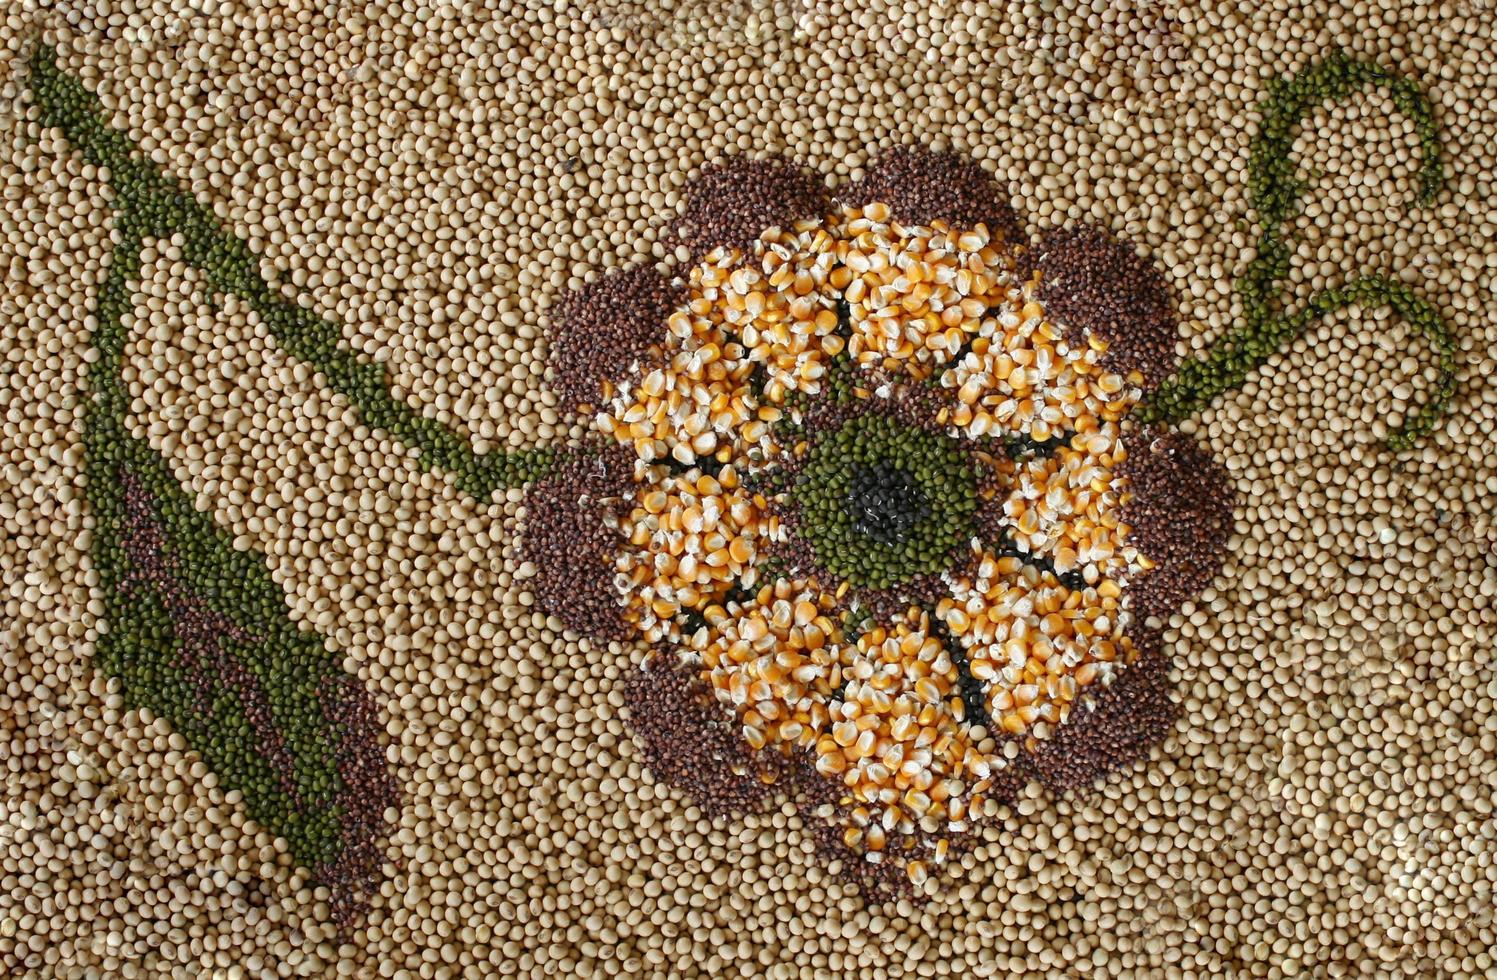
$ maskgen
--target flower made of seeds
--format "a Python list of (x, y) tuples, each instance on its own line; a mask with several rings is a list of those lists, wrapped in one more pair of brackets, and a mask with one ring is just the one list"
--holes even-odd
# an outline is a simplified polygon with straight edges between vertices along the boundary
[(1132, 423), (1128, 413), (1174, 368), (1176, 328), (1170, 294), (1160, 274), (1130, 248), (1095, 228), (1061, 229), (1030, 245), (998, 188), (979, 164), (958, 156), (903, 147), (832, 198), (821, 179), (784, 162), (737, 160), (707, 171), (690, 187), (679, 235), (695, 263), (671, 281), (648, 267), (601, 277), (561, 304), (549, 333), (563, 402), (584, 409), (610, 449), (577, 455), (531, 492), (526, 547), (541, 604), (571, 628), (607, 640), (644, 639), (651, 667), (629, 686), (631, 719), (650, 764), (714, 812), (749, 805), (785, 784), (834, 832), (819, 837), (854, 877), (873, 887), (921, 887), (955, 841), (1035, 776), (1058, 790), (1078, 786), (1141, 756), (1174, 722), (1158, 625), (1215, 576), (1232, 526), (1226, 473), (1185, 435)]

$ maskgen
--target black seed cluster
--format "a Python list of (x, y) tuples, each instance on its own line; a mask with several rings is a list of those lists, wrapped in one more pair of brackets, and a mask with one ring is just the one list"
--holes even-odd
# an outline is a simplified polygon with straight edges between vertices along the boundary
[(571, 413), (585, 406), (597, 407), (604, 400), (603, 381), (620, 381), (635, 363), (646, 358), (653, 346), (664, 337), (667, 319), (685, 298), (684, 287), (667, 279), (651, 265), (608, 272), (569, 294), (551, 315), (547, 335), (554, 386), (560, 398), (560, 410)]
[(975, 160), (963, 154), (939, 152), (917, 145), (904, 145), (886, 151), (864, 177), (841, 190), (837, 196), (840, 202), (857, 208), (877, 201), (888, 204), (895, 219), (905, 224), (926, 225), (941, 219), (954, 228), (971, 228), (980, 223), (1012, 245), (1024, 241), (1022, 229), (1005, 188)]
[(1128, 586), (1129, 606), (1137, 618), (1159, 617), (1166, 620), (1180, 605), (1210, 584), (1221, 568), (1233, 526), (1234, 495), (1225, 469), (1190, 437), (1173, 430), (1147, 427), (1125, 437), (1126, 458), (1117, 471), (1131, 495), (1121, 512), (1121, 520), (1130, 526), (1129, 541), (1157, 565), (1136, 577)]
[(745, 743), (729, 710), (719, 704), (694, 667), (681, 662), (675, 654), (657, 654), (626, 677), (624, 691), (629, 723), (645, 763), (656, 779), (682, 792), (710, 816), (755, 810), (767, 800), (783, 769), (780, 757), (767, 751), (756, 753)]
[(958, 694), (964, 709), (963, 719), (968, 726), (980, 726), (992, 730), (991, 719), (986, 706), (986, 688), (971, 672), (966, 650), (950, 633), (942, 619), (932, 613), (930, 617), (930, 634), (940, 642), (949, 655), (958, 675)]
[(1128, 244), (1117, 239), (1104, 229), (1083, 224), (1047, 231), (1036, 246), (1020, 256), (1020, 274), (1027, 277), (1040, 273), (1039, 295), (1049, 314), (1063, 326), (1071, 343), (1084, 343), (1083, 331), (1089, 331), (1109, 342), (1103, 363), (1123, 375), (1135, 370), (1143, 375), (1145, 390), (1155, 389), (1177, 364), (1176, 345), (1178, 329), (1171, 292), (1158, 268)]
[[(944, 562), (885, 586), (851, 580), (819, 560), (810, 540), (818, 533), (809, 526), (793, 493), (780, 500), (775, 496), (793, 488), (810, 462), (817, 446), (852, 422), (873, 414), (946, 444), (945, 427), (939, 420), (941, 410), (948, 406), (947, 391), (931, 384), (891, 381), (889, 398), (873, 396), (860, 385), (876, 383), (843, 356), (837, 357), (827, 375), (822, 392), (797, 404), (802, 424), (794, 431), (781, 422), (781, 436), (803, 436), (808, 451), (782, 459), (774, 469), (747, 480), (772, 499), (771, 508), (787, 533), (775, 544), (762, 571), (767, 573), (771, 563), (778, 575), (815, 576), (824, 590), (835, 591), (845, 580), (850, 586), (837, 605), (845, 614), (857, 608), (861, 614), (884, 619), (905, 612), (912, 605), (931, 606), (950, 591), (942, 573), (963, 574), (974, 570), (975, 556), (965, 546), (953, 546)], [(996, 538), (1001, 528), (1001, 513), (996, 505), (1012, 481), (1012, 468), (1003, 456), (1004, 446), (955, 440), (975, 478), (971, 531), (984, 539)], [(969, 449), (986, 449), (996, 465), (989, 465)], [(891, 457), (883, 462), (897, 467), (897, 458)]]
[(1145, 757), (1152, 746), (1166, 737), (1179, 716), (1180, 708), (1171, 698), (1170, 663), (1157, 632), (1145, 631), (1133, 637), (1139, 652), (1138, 659), (1124, 670), (1088, 704), (1077, 708), (1067, 723), (1029, 753), (1028, 764), (1052, 792), (1065, 792), (1091, 786), (1096, 779)]
[(1052, 457), (1058, 449), (1067, 444), (1076, 436), (1073, 429), (1052, 436), (1044, 440), (1036, 440), (1027, 433), (1005, 436), (1002, 440), (1004, 452), (1012, 459), (1018, 461)]
[(985, 536), (982, 541), (995, 558), (1015, 558), (1028, 565), (1037, 569), (1053, 579), (1065, 588), (1074, 591), (1084, 590), (1087, 585), (1084, 575), (1080, 570), (1073, 570), (1063, 573), (1056, 572), (1053, 558), (1045, 555), (1032, 553), (1014, 541), (1007, 527), (1000, 526), (994, 536), (990, 538)]
[(888, 460), (879, 460), (870, 465), (859, 465), (852, 473), (848, 491), (847, 504), (853, 520), (853, 530), (882, 544), (899, 544), (905, 541), (911, 529), (930, 515), (931, 508), (929, 499), (917, 481), (907, 470)]
[(768, 227), (786, 228), (799, 219), (822, 217), (829, 209), (829, 195), (822, 176), (791, 161), (775, 158), (732, 157), (705, 168), (687, 184), (675, 235), (689, 248), (694, 263), (720, 245), (746, 250)]
[(616, 523), (628, 507), (628, 496), (633, 487), (633, 455), (626, 446), (614, 444), (598, 450), (578, 450), (567, 455), (550, 477), (531, 486), (526, 493), (526, 521), (521, 552), (523, 559), (536, 565), (532, 588), (538, 606), (577, 633), (599, 640), (628, 640), (633, 634), (614, 584), (614, 562), (622, 539)]

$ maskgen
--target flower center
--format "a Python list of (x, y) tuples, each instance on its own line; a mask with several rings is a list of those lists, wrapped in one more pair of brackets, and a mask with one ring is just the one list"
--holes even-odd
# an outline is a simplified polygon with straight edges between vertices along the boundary
[(977, 474), (973, 462), (960, 440), (911, 425), (873, 408), (815, 439), (790, 492), (798, 511), (798, 532), (811, 547), (818, 566), (832, 576), (860, 588), (884, 589), (922, 575), (942, 572), (972, 537), (972, 519), (978, 507)]
[(911, 529), (930, 515), (930, 500), (912, 474), (896, 461), (880, 460), (870, 465), (856, 467), (853, 472), (847, 502), (853, 521), (854, 530), (882, 544), (896, 544), (905, 541)]

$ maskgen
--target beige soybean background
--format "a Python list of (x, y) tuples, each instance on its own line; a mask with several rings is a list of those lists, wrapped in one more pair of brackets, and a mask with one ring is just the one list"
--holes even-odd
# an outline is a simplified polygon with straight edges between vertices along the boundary
[[(1359, 3), (927, 2), (556, 3), (198, 0), (17, 0), (0, 23), (0, 659), (0, 958), (27, 977), (925, 976), (1491, 977), (1497, 866), (1494, 598), (1497, 588), (1497, 392), (1494, 387), (1497, 137), (1491, 3)], [(521, 494), (480, 505), (361, 427), (345, 402), (281, 352), (249, 309), (213, 298), (170, 241), (149, 242), (130, 324), (131, 423), (238, 542), (266, 554), (295, 620), (329, 637), (383, 704), (405, 806), (386, 854), (393, 873), (359, 927), (334, 935), (311, 886), (167, 726), (129, 709), (90, 665), (102, 603), (87, 554), (89, 519), (80, 491), (80, 417), (92, 303), (110, 252), (110, 191), (24, 97), (26, 53), (42, 37), (103, 101), (117, 126), (251, 244), (266, 271), (341, 324), (346, 345), (387, 363), (403, 398), (487, 448), (555, 443), (571, 432), (545, 382), (544, 311), (590, 271), (666, 256), (659, 238), (694, 167), (727, 153), (784, 152), (847, 180), (891, 140), (915, 138), (975, 155), (1006, 181), (1029, 232), (1085, 218), (1146, 246), (1176, 288), (1185, 349), (1201, 349), (1235, 320), (1232, 283), (1255, 253), (1245, 169), (1265, 81), (1338, 46), (1424, 80), (1444, 135), (1448, 183), (1433, 206), (1415, 203), (1415, 132), (1380, 93), (1316, 111), (1295, 146), (1310, 203), (1293, 225), (1295, 295), (1379, 269), (1413, 284), (1445, 315), (1461, 347), (1460, 392), (1448, 419), (1414, 451), (1392, 458), (1377, 443), (1422, 387), (1425, 347), (1383, 310), (1347, 310), (1319, 326), (1188, 426), (1226, 464), (1238, 492), (1237, 529), (1223, 575), (1169, 630), (1185, 717), (1151, 762), (1074, 799), (1027, 795), (926, 904), (871, 906), (823, 872), (791, 809), (712, 823), (644, 772), (620, 718), (621, 680), (639, 649), (578, 643), (535, 609), (514, 557)]]

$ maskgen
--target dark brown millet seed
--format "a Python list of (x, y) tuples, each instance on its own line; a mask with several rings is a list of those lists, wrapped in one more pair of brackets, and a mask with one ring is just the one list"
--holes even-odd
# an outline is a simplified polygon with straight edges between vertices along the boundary
[[(876, 622), (888, 624), (896, 620), (914, 606), (930, 609), (950, 593), (950, 587), (943, 578), (943, 573), (920, 574), (899, 584), (883, 589), (853, 588), (839, 602), (839, 608), (861, 608), (871, 613)], [(975, 565), (975, 562), (966, 562), (968, 550), (964, 547), (955, 550), (951, 558), (950, 573), (958, 576), (964, 572), (964, 565)]]
[[(994, 774), (993, 782), (984, 793), (987, 798), (1001, 805), (1012, 805), (1020, 796), (1030, 782), (1039, 777), (1034, 765), (1020, 743), (1019, 752), (1008, 760), (1008, 764)], [(999, 745), (998, 754), (1004, 755), (1004, 743), (1021, 741), (1005, 733), (1001, 733), (995, 738)]]
[[(902, 862), (887, 858), (876, 863), (868, 860), (864, 852), (848, 847), (843, 838), (845, 825), (808, 813), (803, 819), (818, 854), (826, 867), (839, 862), (834, 878), (844, 884), (856, 887), (866, 901), (879, 903), (914, 897), (912, 884)], [(885, 855), (893, 855), (892, 849), (886, 848)]]
[(1215, 458), (1186, 434), (1151, 426), (1125, 435), (1126, 457), (1116, 473), (1125, 482), (1130, 496), (1121, 509), (1120, 519), (1131, 528), (1128, 541), (1156, 564), (1155, 568), (1134, 578), (1127, 586), (1130, 611), (1140, 621), (1154, 616), (1164, 621), (1210, 583), (1220, 571), (1233, 528), (1234, 495), (1227, 472)]
[(768, 752), (755, 753), (743, 740), (730, 710), (720, 704), (693, 666), (683, 663), (675, 653), (658, 653), (626, 677), (624, 691), (629, 727), (654, 778), (682, 792), (710, 817), (758, 809), (772, 794), (782, 766), (779, 758)]
[(1162, 649), (1158, 631), (1142, 631), (1133, 638), (1139, 653), (1137, 661), (1122, 670), (1111, 684), (1074, 712), (1068, 722), (1028, 754), (1028, 763), (1050, 791), (1058, 793), (1089, 787), (1100, 777), (1145, 757), (1153, 745), (1166, 737), (1180, 714), (1180, 707), (1170, 698), (1169, 659)]
[[(835, 590), (841, 579), (829, 572), (818, 568), (813, 549), (800, 529), (800, 509), (792, 497), (783, 501), (770, 500), (769, 514), (779, 519), (783, 532), (780, 539), (771, 543), (768, 557), (777, 559), (787, 575), (798, 577), (816, 576), (818, 584), (823, 590)], [(772, 582), (761, 582), (761, 586)]]
[(689, 249), (694, 263), (717, 247), (726, 246), (746, 250), (770, 227), (787, 228), (797, 220), (822, 218), (829, 209), (829, 194), (822, 176), (791, 161), (775, 158), (732, 157), (704, 168), (685, 188), (683, 205), (675, 229), (676, 235)]
[(963, 154), (936, 152), (924, 146), (898, 146), (884, 153), (864, 177), (839, 191), (838, 202), (857, 208), (877, 201), (888, 204), (894, 219), (904, 224), (926, 226), (941, 219), (954, 229), (968, 229), (983, 223), (992, 234), (1001, 234), (1008, 244), (1024, 243), (1024, 235), (1006, 189), (975, 160)]
[(614, 561), (621, 539), (617, 521), (632, 500), (634, 455), (624, 446), (612, 445), (600, 451), (578, 450), (561, 463), (552, 476), (533, 485), (526, 494), (526, 519), (521, 555), (536, 567), (531, 586), (539, 607), (578, 633), (599, 640), (627, 641), (633, 634), (614, 584)]
[(649, 265), (608, 272), (569, 294), (552, 313), (548, 325), (549, 362), (554, 370), (552, 384), (559, 396), (561, 412), (572, 413), (584, 406), (598, 406), (603, 399), (603, 381), (619, 382), (636, 362), (646, 359), (653, 345), (664, 337), (668, 317), (685, 298), (684, 287), (672, 282)]
[(973, 516), (974, 533), (985, 547), (991, 549), (1004, 540), (1006, 519), (1003, 509), (1005, 498), (1014, 486), (1017, 466), (999, 446), (984, 445), (980, 448), (986, 454), (984, 459), (974, 458), (978, 478), (976, 488), (981, 502)]
[(295, 761), (272, 716), (272, 706), (257, 676), (231, 652), (231, 644), (251, 644), (262, 640), (211, 607), (206, 599), (180, 580), (177, 556), (172, 553), (158, 511), (158, 502), (134, 471), (122, 465), (118, 472), (124, 492), (125, 530), (121, 540), (128, 558), (127, 571), (119, 587), (130, 599), (143, 599), (151, 591), (167, 611), (177, 643), (176, 666), (182, 670), (196, 697), (195, 710), (203, 722), (211, 724), (214, 718), (213, 700), (216, 681), (234, 690), (255, 739), (255, 751), (265, 757), (276, 774), (279, 787), (299, 806), (303, 803), (296, 785)]
[[(808, 409), (804, 425), (808, 431), (830, 433), (851, 419), (874, 413), (888, 416), (904, 425), (934, 433), (946, 433), (948, 426), (940, 420), (942, 411), (956, 405), (956, 390), (924, 382), (911, 382), (880, 370), (859, 369), (863, 372), (861, 388), (870, 393), (867, 397), (856, 396), (851, 400), (839, 404), (824, 399)], [(888, 395), (878, 395), (877, 390), (887, 387)]]
[[(120, 585), (125, 594), (134, 598), (143, 589), (150, 589), (169, 612), (178, 650), (177, 662), (198, 698), (197, 709), (205, 723), (214, 721), (213, 694), (215, 678), (235, 693), (254, 740), (253, 750), (267, 759), (282, 791), (299, 807), (308, 805), (296, 782), (296, 761), (272, 715), (272, 705), (257, 675), (225, 643), (258, 643), (262, 640), (210, 607), (206, 599), (181, 582), (177, 557), (169, 550), (155, 499), (134, 471), (121, 466), (126, 528), (122, 543), (129, 557), (128, 571)], [(324, 677), (318, 685), (317, 700), (335, 740), (332, 750), (341, 787), (328, 803), (341, 809), (337, 856), (314, 869), (313, 880), (328, 888), (332, 922), (342, 930), (367, 911), (368, 900), (379, 880), (389, 828), (385, 818), (386, 809), (399, 805), (399, 792), (386, 760), (384, 733), (373, 697), (355, 677), (340, 673)]]
[(378, 882), (385, 857), (383, 843), (389, 832), (385, 812), (400, 805), (400, 792), (386, 760), (385, 729), (372, 696), (356, 678), (345, 674), (326, 678), (319, 687), (319, 698), (336, 734), (335, 752), (337, 771), (344, 787), (336, 802), (341, 806), (340, 836), (342, 845), (336, 860), (317, 869), (315, 877), (331, 889), (331, 916), (338, 929), (345, 929), (361, 917)]
[[(784, 762), (782, 784), (789, 797), (797, 802), (805, 828), (824, 864), (840, 863), (834, 879), (857, 888), (867, 901), (880, 902), (916, 897), (902, 862), (895, 860), (869, 861), (864, 852), (848, 847), (843, 837), (849, 823), (832, 817), (818, 816), (815, 811), (823, 806), (830, 805), (845, 813), (849, 805), (845, 787), (838, 782), (817, 772), (808, 752), (799, 752)], [(891, 834), (884, 853), (892, 855), (904, 840)]]
[(956, 389), (937, 384), (933, 380), (918, 383), (901, 385), (892, 397), (894, 415), (906, 424), (934, 432), (946, 432), (947, 425), (940, 421), (943, 413), (955, 407), (958, 403)]
[(1065, 331), (1068, 342), (1082, 344), (1087, 330), (1110, 344), (1103, 360), (1108, 368), (1124, 375), (1136, 370), (1143, 376), (1145, 391), (1153, 391), (1179, 362), (1176, 350), (1178, 327), (1171, 292), (1158, 268), (1129, 244), (1115, 238), (1104, 229), (1085, 224), (1045, 231), (1037, 245), (1021, 254), (1018, 271), (1023, 279), (1040, 272), (1039, 297), (1047, 312)]

